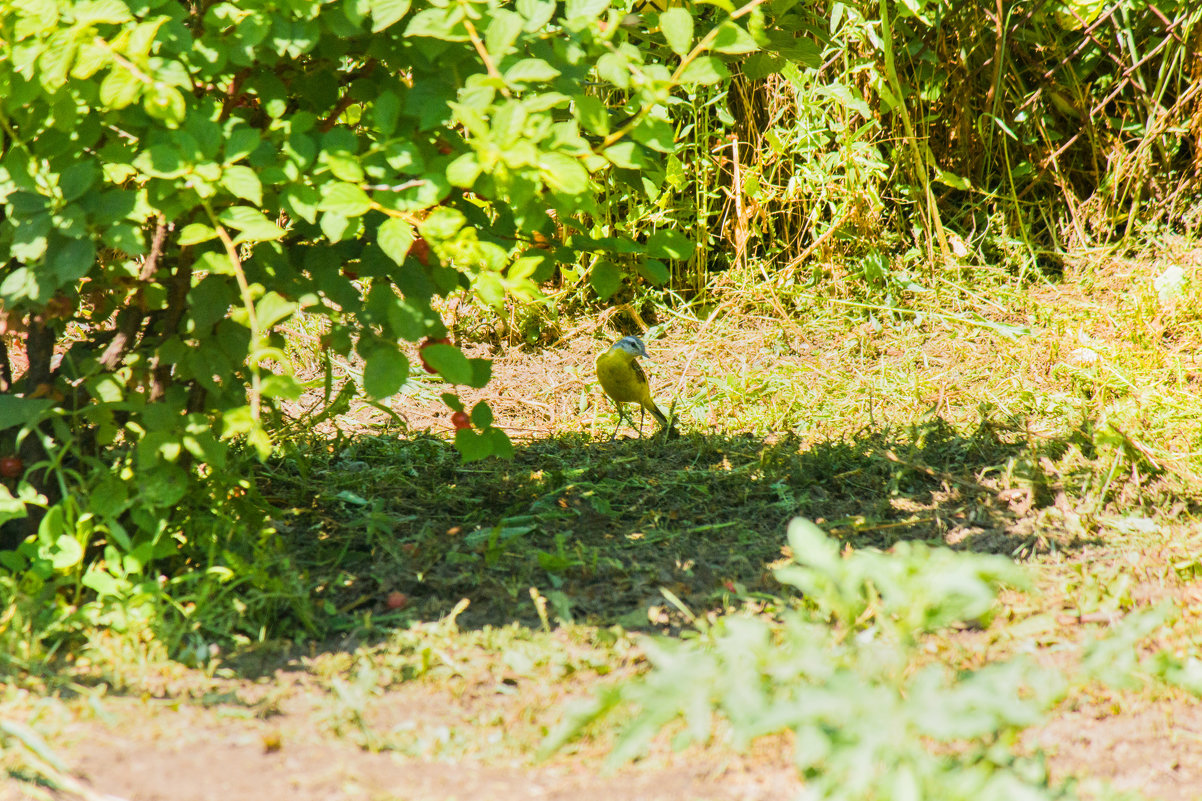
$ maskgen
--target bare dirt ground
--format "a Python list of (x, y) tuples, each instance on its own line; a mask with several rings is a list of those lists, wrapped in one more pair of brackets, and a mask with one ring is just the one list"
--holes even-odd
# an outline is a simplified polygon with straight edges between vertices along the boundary
[[(193, 671), (171, 670), (169, 676), (144, 675), (142, 696), (99, 695), (71, 702), (68, 709), (58, 709), (53, 750), (78, 781), (77, 790), (54, 797), (112, 801), (255, 801), (259, 799), (444, 801), (448, 799), (646, 799), (658, 801), (764, 801), (795, 796), (800, 788), (784, 739), (768, 739), (744, 755), (715, 745), (676, 753), (661, 743), (637, 764), (606, 770), (602, 764), (604, 748), (585, 742), (542, 763), (531, 758), (528, 739), (554, 723), (558, 708), (586, 690), (582, 682), (497, 684), (484, 672), (439, 685), (417, 680), (377, 694), (348, 716), (347, 701), (303, 669), (280, 669), (259, 679), (211, 680)], [(2, 801), (27, 798), (31, 787), (14, 785), (0, 791)], [(379, 748), (384, 739), (393, 744), (387, 751)]]
[(1150, 798), (1187, 800), (1202, 797), (1202, 710), (1196, 701), (1184, 703), (1166, 700), (1158, 702), (1134, 702), (1125, 706), (1099, 703), (1059, 715), (1030, 737), (1030, 743), (1048, 752), (1054, 771), (1061, 776), (1085, 776), (1108, 782), (1115, 790), (1135, 792)]
[[(301, 698), (287, 703), (281, 716), (270, 721), (230, 719), (217, 710), (128, 700), (105, 703), (112, 720), (74, 723), (66, 733), (72, 742), (64, 753), (91, 788), (131, 801), (251, 801), (255, 799), (291, 799), (295, 801), (330, 801), (334, 799), (408, 799), (419, 801), (453, 799), (628, 799), (754, 801), (792, 797), (800, 787), (783, 759), (762, 760), (725, 754), (684, 754), (606, 775), (599, 771), (595, 760), (559, 760), (549, 767), (468, 757), (451, 760), (431, 760), (366, 750), (337, 737), (322, 736), (311, 729), (313, 712)], [(417, 700), (397, 696), (377, 698), (376, 704), (402, 716), (421, 716), (429, 705), (451, 700), (436, 694)]]

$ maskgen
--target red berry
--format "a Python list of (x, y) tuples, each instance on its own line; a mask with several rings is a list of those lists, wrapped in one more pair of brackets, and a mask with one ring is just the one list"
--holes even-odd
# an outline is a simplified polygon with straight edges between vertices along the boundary
[(463, 411), (457, 411), (452, 415), (451, 420), (454, 427), (459, 430), (471, 428), (470, 418), (467, 413)]
[(429, 244), (422, 236), (417, 236), (410, 246), (409, 253), (415, 258), (424, 266), (429, 266), (430, 250)]
[[(450, 338), (444, 337), (438, 338), (426, 337), (419, 346), (419, 353), (427, 347), (434, 344), (451, 345)], [(422, 355), (421, 360), (424, 370), (432, 374), (437, 372), (435, 368), (431, 367)]]
[(391, 591), (386, 598), (386, 605), (391, 610), (402, 609), (408, 605), (409, 599), (405, 593), (398, 591)]
[(7, 478), (16, 478), (20, 476), (24, 473), (24, 464), (21, 458), (14, 456), (0, 458), (0, 476)]

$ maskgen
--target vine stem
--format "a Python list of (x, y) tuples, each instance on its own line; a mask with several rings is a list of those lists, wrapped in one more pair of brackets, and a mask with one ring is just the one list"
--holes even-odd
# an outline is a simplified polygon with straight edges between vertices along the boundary
[[(210, 219), (231, 263), (239, 289), (243, 305), (247, 312), (253, 346), (257, 351), (263, 337), (263, 333), (259, 324), (255, 308), (253, 295), (235, 244), (224, 227), (220, 223), (210, 204), (202, 198), (201, 202)], [(261, 378), (258, 361), (253, 357), (247, 360), (251, 374), (250, 401), (251, 418), (255, 426), (259, 424), (261, 417)]]
[(499, 72), (471, 20), (465, 16), (463, 23), (474, 47), (484, 64), (489, 76), (499, 81), (501, 94), (508, 99), (512, 97), (504, 82), (504, 78)]

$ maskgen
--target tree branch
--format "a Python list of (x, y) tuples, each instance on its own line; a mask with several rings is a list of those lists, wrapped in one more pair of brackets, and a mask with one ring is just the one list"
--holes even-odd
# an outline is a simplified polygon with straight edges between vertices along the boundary
[[(51, 376), (51, 362), (55, 339), (53, 330), (42, 320), (34, 318), (30, 321), (26, 337), (26, 352), (29, 365), (24, 377), (25, 381), (24, 395), (32, 396), (39, 391), (39, 387), (49, 384)], [(48, 390), (42, 389), (43, 394)]]

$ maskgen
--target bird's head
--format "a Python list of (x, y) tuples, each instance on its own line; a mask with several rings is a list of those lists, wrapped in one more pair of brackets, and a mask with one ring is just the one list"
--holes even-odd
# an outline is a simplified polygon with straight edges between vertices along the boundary
[(640, 356), (644, 358), (649, 358), (643, 342), (639, 337), (631, 335), (624, 337), (616, 342), (613, 347), (627, 352), (634, 356)]

